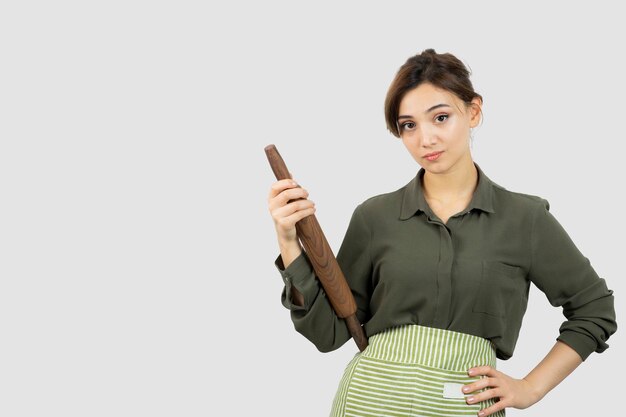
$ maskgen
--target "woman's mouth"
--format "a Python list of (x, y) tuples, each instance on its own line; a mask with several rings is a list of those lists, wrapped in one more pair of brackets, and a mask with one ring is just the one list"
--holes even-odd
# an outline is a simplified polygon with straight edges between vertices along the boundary
[(429, 161), (432, 161), (437, 160), (439, 156), (443, 153), (443, 151), (435, 153), (431, 154), (430, 154), (424, 157)]

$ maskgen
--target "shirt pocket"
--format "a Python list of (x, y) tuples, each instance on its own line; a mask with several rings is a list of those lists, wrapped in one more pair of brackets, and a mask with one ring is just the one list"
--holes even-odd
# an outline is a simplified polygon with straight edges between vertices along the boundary
[(504, 317), (511, 308), (517, 306), (518, 302), (522, 299), (525, 276), (523, 269), (521, 267), (510, 265), (500, 262), (483, 260), (481, 277), (476, 294), (472, 310), (478, 313), (483, 313), (498, 317)]

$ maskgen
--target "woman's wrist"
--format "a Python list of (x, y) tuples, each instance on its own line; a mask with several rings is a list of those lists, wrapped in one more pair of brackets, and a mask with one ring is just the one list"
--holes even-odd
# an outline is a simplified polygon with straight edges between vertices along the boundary
[(535, 403), (536, 403), (542, 399), (542, 398), (548, 393), (543, 391), (538, 385), (534, 383), (526, 377), (521, 379), (526, 383), (528, 391), (531, 397), (533, 405)]
[(302, 249), (298, 240), (292, 241), (283, 241), (279, 240), (279, 247), (284, 267), (287, 268), (290, 263), (301, 255)]
[(528, 382), (537, 398), (537, 402), (546, 396), (546, 395), (581, 364), (582, 360), (578, 353), (566, 344), (557, 339), (555, 344), (550, 351), (536, 367), (527, 375), (523, 379)]

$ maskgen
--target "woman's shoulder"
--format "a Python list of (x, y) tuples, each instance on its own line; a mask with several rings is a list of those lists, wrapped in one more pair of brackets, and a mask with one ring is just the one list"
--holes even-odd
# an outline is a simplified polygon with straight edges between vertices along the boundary
[(406, 185), (396, 190), (377, 194), (367, 197), (358, 204), (355, 211), (359, 211), (369, 220), (373, 220), (382, 216), (388, 216), (394, 214), (398, 214), (401, 206), (404, 192)]
[(537, 210), (541, 207), (549, 208), (549, 201), (541, 195), (534, 194), (510, 190), (492, 181), (491, 181), (493, 192), (494, 207), (500, 207), (504, 210), (517, 210), (532, 211)]

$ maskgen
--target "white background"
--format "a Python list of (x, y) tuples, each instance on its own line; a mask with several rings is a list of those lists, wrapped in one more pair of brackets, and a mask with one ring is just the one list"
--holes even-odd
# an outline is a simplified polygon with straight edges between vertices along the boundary
[[(475, 2), (261, 1), (263, 2), (122, 1), (3, 2), (0, 6), (0, 416), (208, 416), (217, 415), (326, 416), (342, 372), (357, 348), (351, 341), (333, 353), (323, 354), (293, 329), (288, 312), (279, 302), (283, 283), (273, 263), (279, 249), (267, 204), (268, 189), (275, 180), (262, 149), (273, 142), (317, 206), (317, 217), (333, 249), (337, 251), (353, 210), (364, 198), (403, 187), (419, 169), (404, 147), (384, 128), (383, 101), (390, 81), (407, 58), (428, 48), (455, 54), (471, 69), (473, 85), (484, 98), (484, 123), (474, 131), (473, 157), (492, 180), (510, 190), (542, 196), (551, 202), (551, 210), (615, 295), (618, 323), (623, 313), (624, 78), (623, 19), (610, 2)], [(617, 331), (604, 354), (594, 354), (539, 403), (524, 411), (507, 409), (508, 416), (613, 415), (623, 396), (624, 362), (623, 331)], [(563, 315), (534, 287), (513, 359), (498, 362), (499, 370), (523, 378), (553, 346)]]

